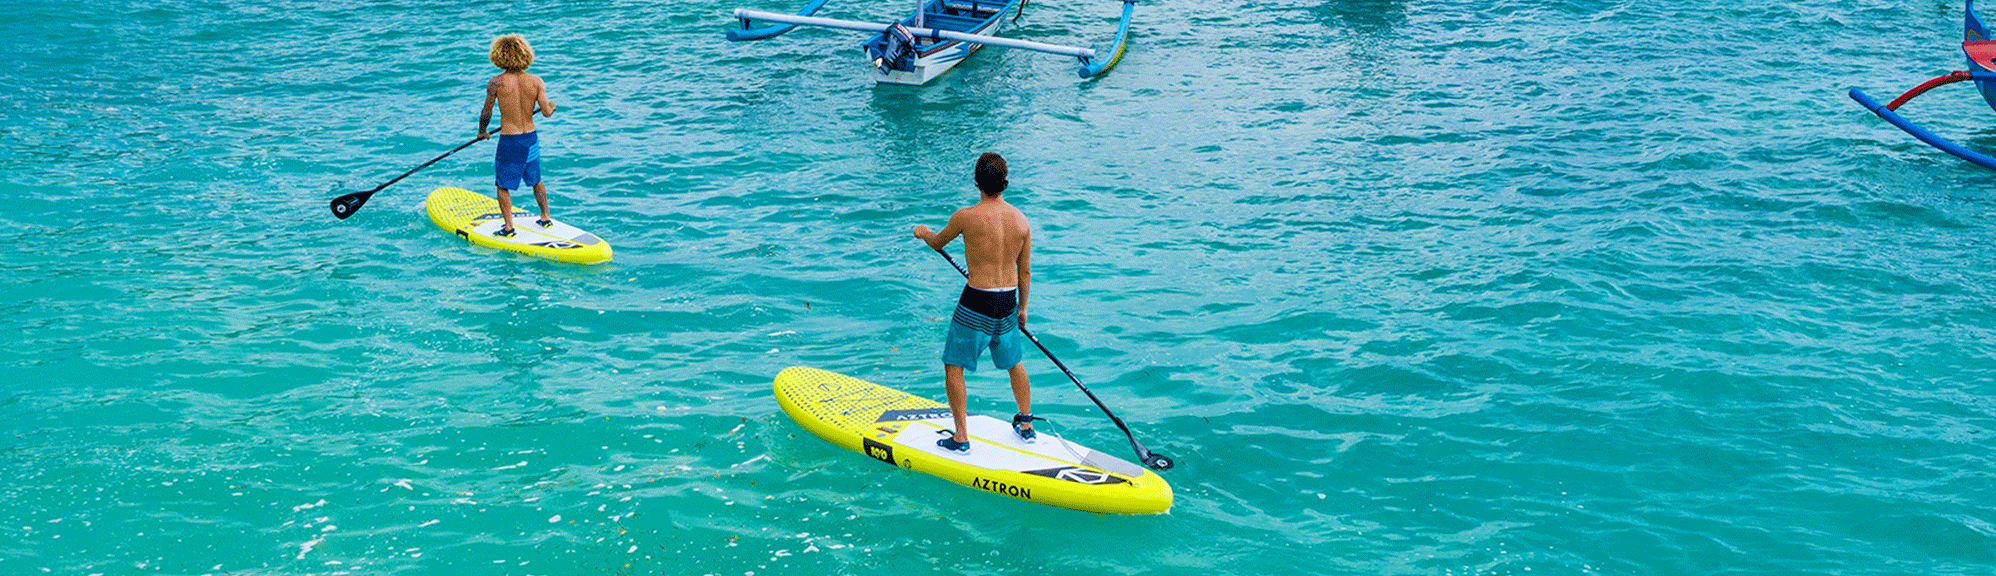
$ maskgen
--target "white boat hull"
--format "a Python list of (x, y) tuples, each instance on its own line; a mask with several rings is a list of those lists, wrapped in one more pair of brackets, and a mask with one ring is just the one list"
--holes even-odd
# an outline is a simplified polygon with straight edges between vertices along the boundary
[(961, 42), (948, 41), (942, 44), (931, 53), (927, 52), (917, 58), (912, 71), (886, 70), (877, 66), (870, 66), (870, 77), (879, 84), (923, 85), (953, 68), (981, 47), (981, 45)]
[[(912, 85), (921, 86), (952, 69), (981, 48), (983, 44), (953, 40), (924, 38), (918, 41), (934, 43), (921, 46), (911, 70), (898, 70), (888, 69), (876, 64), (871, 67), (870, 77), (880, 84)], [(984, 26), (962, 32), (982, 36), (994, 36), (1002, 30), (1007, 10), (1000, 12)]]

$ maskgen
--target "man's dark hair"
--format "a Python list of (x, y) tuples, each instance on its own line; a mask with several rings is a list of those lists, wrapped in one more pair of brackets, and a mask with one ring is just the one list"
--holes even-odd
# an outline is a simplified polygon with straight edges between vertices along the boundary
[(1008, 172), (1006, 163), (1003, 157), (996, 153), (988, 152), (981, 155), (977, 161), (975, 171), (975, 182), (982, 194), (989, 196), (998, 196), (1007, 188), (1008, 184), (1007, 176)]

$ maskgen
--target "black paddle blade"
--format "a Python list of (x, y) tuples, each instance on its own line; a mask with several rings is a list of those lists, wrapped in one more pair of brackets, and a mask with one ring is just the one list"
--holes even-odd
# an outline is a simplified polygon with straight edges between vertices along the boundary
[(1144, 464), (1158, 471), (1166, 471), (1175, 467), (1175, 462), (1171, 458), (1154, 453), (1150, 453), (1144, 460)]
[(333, 199), (330, 204), (330, 208), (335, 216), (341, 220), (346, 219), (363, 206), (373, 193), (373, 191), (348, 194)]

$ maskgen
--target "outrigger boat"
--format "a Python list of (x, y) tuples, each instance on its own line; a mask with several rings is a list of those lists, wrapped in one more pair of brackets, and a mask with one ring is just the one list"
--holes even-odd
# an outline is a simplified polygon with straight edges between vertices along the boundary
[(1996, 169), (1996, 159), (1947, 140), (1901, 116), (1896, 110), (1909, 101), (1935, 87), (1965, 81), (1973, 81), (1987, 104), (1996, 110), (1996, 39), (1991, 39), (1990, 30), (1975, 16), (1973, 0), (1967, 0), (1964, 10), (1964, 39), (1962, 49), (1967, 61), (1967, 70), (1951, 72), (1919, 85), (1886, 104), (1882, 104), (1856, 88), (1849, 90), (1850, 97), (1888, 122), (1928, 144), (1985, 168)]
[[(815, 0), (795, 15), (744, 9), (733, 12), (742, 27), (726, 32), (730, 41), (762, 40), (779, 36), (800, 26), (823, 27), (876, 33), (862, 45), (872, 66), (872, 79), (885, 84), (921, 85), (946, 72), (985, 45), (1029, 50), (1073, 57), (1080, 61), (1079, 77), (1087, 78), (1106, 72), (1119, 61), (1126, 47), (1129, 26), (1136, 0), (1123, 0), (1123, 9), (1115, 44), (1108, 58), (1099, 58), (1091, 48), (1057, 45), (995, 36), (1011, 12), (1014, 21), (1025, 0), (925, 0), (912, 16), (895, 23), (883, 24), (812, 16), (827, 0)], [(756, 28), (754, 22), (776, 23)]]

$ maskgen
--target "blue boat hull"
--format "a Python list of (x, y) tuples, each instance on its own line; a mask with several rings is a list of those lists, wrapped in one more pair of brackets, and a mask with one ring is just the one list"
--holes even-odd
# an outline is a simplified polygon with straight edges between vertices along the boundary
[[(1991, 40), (1990, 30), (1979, 19), (1975, 14), (1974, 5), (1974, 0), (1967, 0), (1964, 10), (1964, 41)], [(1986, 102), (1992, 109), (1996, 109), (1996, 81), (1977, 80), (1975, 84)], [(1973, 58), (1966, 58), (1968, 71), (1978, 73), (1984, 73), (1993, 72), (1990, 68), (1978, 62)]]

